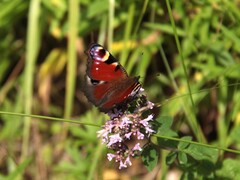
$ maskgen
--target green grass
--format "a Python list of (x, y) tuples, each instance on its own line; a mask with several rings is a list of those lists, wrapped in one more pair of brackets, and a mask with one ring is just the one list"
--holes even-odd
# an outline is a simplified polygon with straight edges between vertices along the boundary
[[(141, 75), (140, 80), (149, 99), (158, 105), (160, 110), (160, 117), (167, 116), (174, 118), (172, 126), (173, 131), (179, 134), (178, 138), (158, 133), (155, 137), (179, 142), (180, 146), (184, 143), (189, 143), (189, 149), (180, 149), (181, 153), (172, 155), (179, 156), (180, 160), (190, 165), (186, 160), (183, 151), (188, 155), (195, 155), (191, 149), (199, 146), (203, 148), (206, 156), (212, 153), (210, 149), (216, 149), (220, 152), (213, 170), (215, 178), (232, 178), (240, 177), (239, 167), (240, 97), (239, 81), (240, 77), (240, 60), (239, 56), (240, 46), (239, 25), (240, 15), (237, 7), (237, 1), (164, 1), (160, 2), (156, 0), (132, 1), (105, 0), (79, 1), (75, 0), (67, 1), (41, 1), (37, 0), (27, 1), (12, 0), (0, 2), (0, 64), (0, 152), (5, 152), (0, 159), (0, 178), (16, 178), (23, 179), (27, 177), (34, 178), (37, 173), (42, 179), (76, 179), (83, 177), (90, 179), (101, 178), (112, 169), (120, 176), (122, 172), (117, 171), (117, 167), (106, 159), (106, 150), (96, 136), (96, 132), (108, 117), (91, 107), (81, 91), (82, 81), (85, 71), (87, 58), (84, 52), (92, 42), (97, 42), (107, 47), (126, 69), (129, 74), (134, 76)], [(204, 173), (196, 172), (192, 174), (177, 159), (169, 167), (165, 162), (170, 162), (169, 151), (159, 149), (162, 173), (156, 173), (157, 178), (165, 177), (172, 169), (178, 170), (186, 179), (192, 177), (202, 178)], [(139, 168), (139, 173), (131, 174), (135, 178), (139, 178), (149, 173), (143, 166), (135, 166), (136, 162), (130, 169)], [(192, 140), (185, 140), (184, 136), (191, 136)]]

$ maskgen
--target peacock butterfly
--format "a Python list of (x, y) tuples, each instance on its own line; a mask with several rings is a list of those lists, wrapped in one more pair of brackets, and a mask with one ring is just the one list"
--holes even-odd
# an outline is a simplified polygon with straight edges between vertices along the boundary
[(103, 112), (108, 112), (114, 108), (118, 108), (129, 100), (137, 94), (141, 87), (141, 85), (139, 82), (139, 77), (129, 77), (126, 71), (108, 51), (98, 44), (92, 44), (86, 53), (88, 55), (87, 66), (84, 88), (83, 90), (87, 99), (91, 102), (96, 106)]

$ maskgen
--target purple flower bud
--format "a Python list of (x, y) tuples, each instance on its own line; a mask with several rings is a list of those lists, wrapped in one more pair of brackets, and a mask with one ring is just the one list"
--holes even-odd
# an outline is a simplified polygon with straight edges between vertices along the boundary
[(146, 125), (147, 127), (149, 123), (147, 122), (151, 120), (152, 120), (153, 116), (152, 114), (150, 115), (146, 118), (140, 121), (141, 124), (146, 127)]
[(122, 140), (122, 139), (119, 134), (117, 134), (109, 136), (110, 140), (108, 144), (106, 145), (109, 147), (113, 144), (118, 143), (116, 142), (121, 142)]
[(117, 156), (114, 154), (108, 153), (107, 156), (108, 160), (110, 161)]
[(155, 132), (155, 131), (150, 128), (147, 126), (145, 129), (145, 130), (148, 135), (149, 136)]
[(140, 143), (138, 143), (133, 147), (132, 151), (142, 151), (142, 148), (140, 147)]
[(125, 116), (122, 118), (121, 117), (122, 122), (121, 120), (120, 128), (124, 128), (124, 126), (134, 123), (131, 121), (130, 122), (130, 118)]
[(142, 139), (141, 140), (144, 139), (144, 134), (143, 134), (139, 131), (137, 131), (137, 139), (140, 139), (138, 140)]
[(132, 164), (130, 160), (130, 159), (129, 155), (126, 159), (124, 164), (127, 165), (127, 163), (130, 167)]
[(121, 161), (120, 160), (120, 164), (119, 169), (126, 168), (128, 166), (126, 164)]
[(125, 138), (130, 139), (130, 138), (132, 134), (132, 132), (128, 132), (130, 133), (125, 134)]

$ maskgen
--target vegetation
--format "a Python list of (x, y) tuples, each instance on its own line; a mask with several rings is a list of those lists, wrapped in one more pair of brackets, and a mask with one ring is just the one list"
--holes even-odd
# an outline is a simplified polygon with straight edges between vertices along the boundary
[[(170, 0), (161, 1), (153, 0), (138, 1), (134, 0), (125, 1), (115, 0), (58, 0), (33, 0), (29, 1), (15, 0), (0, 0), (0, 148), (0, 179), (100, 179), (108, 177), (115, 178), (165, 178), (170, 174), (174, 174), (177, 178), (188, 179), (240, 179), (240, 161), (239, 157), (240, 139), (240, 91), (239, 87), (240, 73), (240, 25), (239, 0), (184, 0), (180, 1)], [(157, 133), (151, 137), (151, 145), (145, 148), (141, 158), (135, 159), (131, 167), (119, 171), (116, 164), (107, 160), (106, 155), (107, 151), (95, 134), (109, 117), (90, 105), (81, 90), (86, 66), (87, 56), (83, 53), (93, 41), (103, 45), (120, 61), (130, 75), (140, 75), (140, 79), (149, 100), (158, 105), (159, 109), (159, 116), (154, 123), (157, 129)]]

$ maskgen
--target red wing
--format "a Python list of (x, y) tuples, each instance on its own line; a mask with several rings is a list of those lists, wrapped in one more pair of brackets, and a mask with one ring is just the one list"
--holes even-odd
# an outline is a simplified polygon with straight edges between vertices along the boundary
[(90, 102), (91, 102), (96, 106), (103, 112), (107, 112), (117, 106), (125, 102), (129, 95), (133, 95), (137, 93), (141, 86), (138, 81), (139, 77), (128, 77), (128, 76), (125, 70), (108, 51), (104, 49), (101, 45), (97, 44), (93, 44), (87, 52), (88, 54), (88, 61), (86, 75), (86, 81), (84, 90), (85, 94)]
[(87, 75), (92, 79), (102, 81), (111, 81), (120, 79), (128, 77), (128, 76), (125, 70), (124, 69), (111, 54), (100, 45), (96, 44), (94, 44), (89, 48), (88, 52), (88, 56), (89, 56), (88, 60), (87, 71)]
[[(114, 107), (120, 105), (126, 101), (130, 95), (134, 92), (133, 96), (134, 95), (137, 93), (141, 86), (139, 82), (138, 83), (138, 78), (130, 79), (131, 78), (127, 79), (126, 78), (126, 82), (121, 82), (124, 84), (117, 84), (118, 88), (120, 86), (125, 87), (123, 86), (127, 84), (128, 86), (121, 90), (117, 89), (113, 90), (113, 92), (108, 94), (108, 97), (106, 101), (102, 103), (102, 105), (98, 108), (102, 111), (107, 112)], [(132, 81), (129, 81), (130, 80)]]
[(101, 111), (106, 112), (107, 112), (116, 106), (119, 105), (125, 101), (132, 92), (137, 92), (140, 88), (141, 87), (139, 82), (138, 81), (139, 77), (134, 77), (132, 78), (127, 78), (123, 79), (120, 81), (109, 82), (95, 85), (88, 85), (86, 90), (85, 93), (88, 98), (94, 105), (98, 106)]
[(88, 66), (89, 71), (87, 71), (87, 74), (91, 79), (105, 81), (112, 81), (124, 78), (128, 77), (127, 76), (127, 75), (120, 64), (116, 65), (115, 63), (111, 64), (107, 64), (104, 62), (96, 60), (92, 60), (92, 61)]

